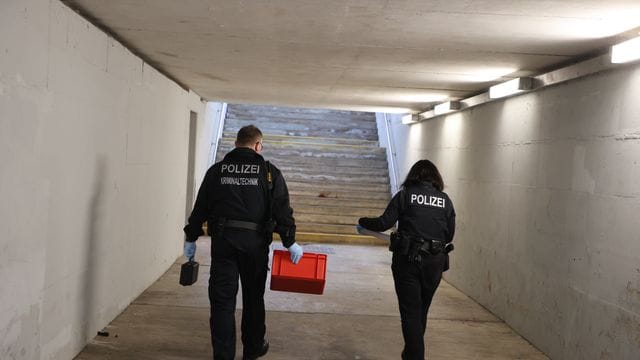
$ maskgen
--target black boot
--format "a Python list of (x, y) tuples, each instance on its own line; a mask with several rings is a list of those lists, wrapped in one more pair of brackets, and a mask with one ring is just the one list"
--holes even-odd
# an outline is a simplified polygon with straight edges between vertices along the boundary
[(256, 352), (250, 355), (244, 354), (243, 356), (243, 360), (254, 360), (265, 355), (268, 352), (269, 348), (269, 342), (265, 339), (263, 342), (262, 347)]

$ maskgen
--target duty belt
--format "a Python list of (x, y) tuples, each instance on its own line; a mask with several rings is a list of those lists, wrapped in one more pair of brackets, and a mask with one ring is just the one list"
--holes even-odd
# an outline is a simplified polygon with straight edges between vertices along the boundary
[(226, 220), (224, 223), (224, 227), (235, 228), (250, 230), (256, 231), (259, 232), (263, 230), (263, 225), (262, 225), (252, 222), (236, 220)]

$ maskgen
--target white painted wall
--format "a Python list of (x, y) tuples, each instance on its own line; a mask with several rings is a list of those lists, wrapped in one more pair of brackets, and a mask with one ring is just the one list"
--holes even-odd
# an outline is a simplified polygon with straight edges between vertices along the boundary
[(429, 158), (439, 166), (457, 211), (458, 227), (451, 271), (446, 274), (447, 280), (491, 310), (553, 359), (638, 359), (640, 346), (640, 155), (640, 65), (633, 65), (572, 81), (506, 100), (493, 102), (450, 115), (409, 126), (400, 125), (399, 115), (394, 118), (394, 138), (398, 146), (402, 177), (406, 176), (409, 167), (420, 158)]
[[(196, 94), (182, 89), (56, 0), (2, 0), (0, 9), (0, 285), (0, 359), (70, 359), (102, 328), (169, 267), (181, 253), (187, 177), (187, 150), (189, 115), (194, 110), (204, 120), (205, 105)], [(199, 150), (199, 158), (208, 158), (207, 150)]]

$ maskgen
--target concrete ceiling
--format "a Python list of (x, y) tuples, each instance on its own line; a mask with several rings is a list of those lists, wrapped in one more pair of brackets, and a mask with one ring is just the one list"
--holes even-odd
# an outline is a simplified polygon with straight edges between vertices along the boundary
[(95, 24), (107, 30), (159, 70), (211, 101), (333, 108), (372, 111), (404, 112), (422, 110), (442, 100), (463, 98), (482, 91), (492, 84), (517, 76), (536, 74), (606, 51), (608, 47), (640, 29), (640, 0), (434, 0), (152, 0), (62, 0)]

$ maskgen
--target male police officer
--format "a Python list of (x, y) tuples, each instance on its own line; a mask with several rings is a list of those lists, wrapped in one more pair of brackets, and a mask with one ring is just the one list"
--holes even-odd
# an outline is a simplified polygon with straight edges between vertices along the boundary
[(285, 181), (278, 169), (264, 160), (260, 154), (263, 148), (261, 131), (251, 124), (239, 130), (235, 144), (236, 148), (227, 154), (222, 161), (212, 166), (207, 172), (198, 193), (194, 208), (185, 227), (185, 256), (190, 259), (195, 255), (195, 242), (202, 233), (202, 224), (206, 219), (212, 240), (212, 263), (209, 284), (209, 296), (211, 307), (210, 327), (215, 360), (235, 359), (235, 310), (239, 276), (242, 284), (242, 327), (243, 359), (255, 359), (267, 353), (269, 345), (265, 338), (265, 318), (264, 295), (268, 264), (269, 245), (274, 227), (281, 237), (284, 246), (288, 248), (293, 262), (297, 263), (302, 256), (302, 249), (295, 241), (295, 224)]

